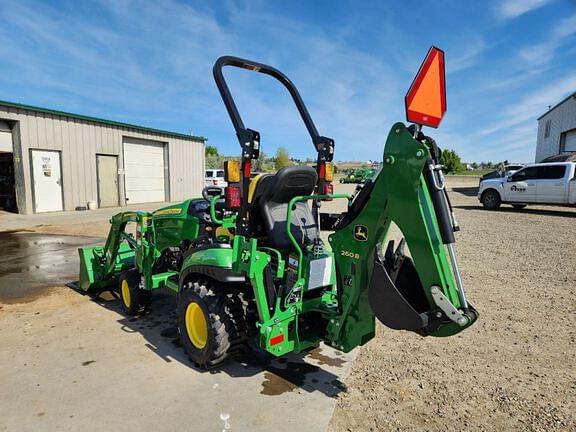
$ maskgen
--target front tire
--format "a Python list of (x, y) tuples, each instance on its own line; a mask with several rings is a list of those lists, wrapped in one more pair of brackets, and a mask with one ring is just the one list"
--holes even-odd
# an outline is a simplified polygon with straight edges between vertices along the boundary
[(228, 358), (236, 354), (242, 349), (247, 337), (244, 309), (242, 307), (240, 299), (237, 295), (223, 287), (216, 288), (211, 281), (203, 283), (190, 281), (185, 283), (180, 292), (178, 304), (178, 326), (182, 345), (191, 360), (201, 368), (207, 368), (219, 365)]
[(482, 203), (484, 208), (488, 210), (498, 210), (501, 204), (501, 199), (499, 193), (494, 190), (489, 190), (484, 192), (481, 198)]
[(143, 289), (142, 279), (140, 274), (136, 268), (135, 268), (122, 272), (119, 279), (119, 292), (121, 304), (125, 314), (132, 316), (145, 312), (148, 308), (150, 304), (150, 300), (151, 292)]

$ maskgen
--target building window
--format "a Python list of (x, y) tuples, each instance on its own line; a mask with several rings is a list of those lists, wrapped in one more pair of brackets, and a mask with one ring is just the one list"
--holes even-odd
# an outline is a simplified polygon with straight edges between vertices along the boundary
[(548, 138), (550, 135), (551, 124), (551, 120), (547, 120), (545, 124), (544, 138)]

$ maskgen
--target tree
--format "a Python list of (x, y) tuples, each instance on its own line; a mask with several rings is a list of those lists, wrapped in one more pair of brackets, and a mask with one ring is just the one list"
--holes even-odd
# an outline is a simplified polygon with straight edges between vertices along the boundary
[(278, 170), (285, 167), (293, 165), (292, 164), (288, 151), (283, 147), (279, 147), (276, 153), (275, 162), (275, 169)]
[(446, 173), (454, 173), (463, 169), (461, 160), (459, 156), (455, 151), (451, 150), (443, 150), (441, 154), (440, 162), (445, 168)]
[(252, 170), (256, 172), (263, 171), (265, 170), (266, 163), (268, 159), (268, 156), (262, 151), (260, 151), (260, 154), (258, 159), (254, 159), (252, 162)]
[(206, 147), (205, 145), (205, 157), (211, 156), (213, 157), (217, 157), (220, 155), (216, 146), (207, 145)]

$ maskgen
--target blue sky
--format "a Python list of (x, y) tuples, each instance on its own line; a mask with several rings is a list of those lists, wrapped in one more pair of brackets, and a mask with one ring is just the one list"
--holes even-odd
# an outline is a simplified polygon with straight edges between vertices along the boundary
[[(442, 147), (455, 149), (466, 161), (533, 161), (535, 149), (537, 117), (576, 88), (576, 0), (414, 1), (165, 1), (1, 1), (0, 6), (0, 99), (205, 136), (225, 154), (239, 154), (238, 143), (212, 78), (211, 66), (220, 55), (237, 55), (273, 65), (286, 73), (297, 85), (321, 134), (336, 139), (336, 160), (380, 160), (387, 132), (394, 121), (404, 121), (403, 97), (429, 46), (435, 44), (446, 51), (448, 110), (440, 129), (428, 131)], [(261, 131), (263, 150), (272, 155), (278, 146), (284, 146), (296, 157), (314, 156), (313, 147), (286, 92), (270, 78), (238, 69), (227, 69), (226, 75), (247, 127)]]

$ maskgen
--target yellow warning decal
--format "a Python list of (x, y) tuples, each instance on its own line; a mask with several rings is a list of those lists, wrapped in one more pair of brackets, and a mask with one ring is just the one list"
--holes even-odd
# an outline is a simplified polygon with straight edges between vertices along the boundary
[(169, 209), (165, 209), (159, 210), (155, 212), (154, 213), (155, 216), (172, 215), (177, 215), (181, 214), (182, 210), (181, 208), (167, 208)]

